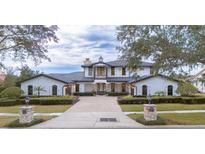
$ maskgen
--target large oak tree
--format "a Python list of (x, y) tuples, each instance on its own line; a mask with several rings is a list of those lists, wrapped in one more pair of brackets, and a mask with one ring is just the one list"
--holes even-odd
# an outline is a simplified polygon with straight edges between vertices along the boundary
[(46, 56), (47, 48), (47, 43), (51, 41), (58, 42), (58, 39), (56, 35), (56, 31), (58, 30), (58, 27), (56, 26), (32, 25), (0, 25), (0, 65), (3, 65), (3, 62), (6, 57), (13, 58), (11, 59), (21, 61), (25, 61), (29, 58), (31, 58), (36, 64), (40, 63), (42, 59), (51, 60)]
[(200, 26), (192, 25), (194, 26), (180, 25), (143, 25), (139, 26), (135, 25), (125, 25), (117, 27), (117, 38), (121, 44), (118, 48), (122, 54), (122, 58), (128, 60), (128, 65), (138, 68), (137, 67), (142, 59), (150, 59), (155, 61), (154, 67), (156, 72), (163, 72), (172, 73), (177, 70), (183, 72), (184, 65), (190, 69), (190, 70), (197, 66), (205, 63), (205, 26)]

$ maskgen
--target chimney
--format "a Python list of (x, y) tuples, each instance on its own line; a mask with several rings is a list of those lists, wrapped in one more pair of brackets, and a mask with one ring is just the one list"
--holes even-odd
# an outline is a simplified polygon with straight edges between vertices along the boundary
[(91, 65), (91, 62), (89, 58), (86, 58), (84, 62), (84, 65)]
[(99, 58), (99, 62), (103, 62), (103, 57), (101, 55)]

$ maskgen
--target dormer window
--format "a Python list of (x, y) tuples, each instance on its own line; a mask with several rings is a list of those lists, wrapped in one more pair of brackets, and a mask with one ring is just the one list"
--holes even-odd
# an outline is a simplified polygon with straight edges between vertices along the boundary
[(92, 76), (92, 67), (88, 67), (88, 76)]
[(115, 67), (111, 67), (111, 75), (114, 76), (115, 74)]
[(126, 75), (126, 68), (124, 66), (122, 69), (122, 75)]

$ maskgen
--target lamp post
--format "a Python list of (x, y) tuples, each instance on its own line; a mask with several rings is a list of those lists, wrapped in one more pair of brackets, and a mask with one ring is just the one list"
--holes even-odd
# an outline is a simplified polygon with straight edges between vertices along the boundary
[(29, 106), (30, 97), (28, 96), (26, 96), (24, 100), (25, 100), (26, 105), (25, 106), (21, 106), (20, 109), (19, 113), (20, 112), (19, 122), (23, 124), (24, 123), (31, 123), (33, 119), (33, 107), (31, 106)]
[(30, 99), (30, 97), (28, 96), (26, 96), (25, 99), (26, 106), (28, 106)]
[(144, 119), (147, 121), (152, 121), (157, 120), (157, 112), (156, 105), (155, 104), (151, 104), (151, 100), (152, 102), (151, 98), (151, 94), (149, 93), (147, 96), (148, 104), (144, 104)]

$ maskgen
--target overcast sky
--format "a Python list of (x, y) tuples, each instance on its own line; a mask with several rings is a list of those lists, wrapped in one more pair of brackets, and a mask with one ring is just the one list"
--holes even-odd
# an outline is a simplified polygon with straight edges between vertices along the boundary
[[(103, 56), (104, 61), (108, 61), (117, 59), (120, 53), (116, 49), (117, 42), (116, 39), (116, 26), (59, 26), (59, 31), (58, 29), (57, 35), (60, 40), (59, 43), (51, 43), (48, 48), (48, 52), (47, 54), (51, 60), (51, 62), (44, 61), (36, 67), (31, 61), (26, 62), (32, 69), (39, 70), (45, 73), (63, 73), (77, 71), (82, 70), (81, 66), (85, 58), (89, 58), (93, 61), (97, 61), (100, 56)], [(20, 63), (11, 61), (6, 59), (5, 63), (7, 66), (11, 66), (15, 67), (20, 66)]]
[[(29, 60), (25, 63), (30, 67), (35, 70), (39, 70), (45, 73), (67, 73), (77, 71), (82, 71), (81, 65), (82, 65), (85, 58), (89, 58), (93, 61), (98, 61), (99, 56), (103, 56), (104, 61), (108, 61), (115, 60), (119, 57), (119, 52), (115, 49), (118, 44), (116, 37), (116, 26), (59, 26), (59, 31), (58, 29), (57, 35), (59, 39), (59, 43), (50, 43), (48, 47), (48, 51), (47, 55), (51, 60), (51, 62), (43, 61), (40, 65), (36, 66)], [(22, 64), (7, 59), (5, 62), (6, 66), (18, 67)], [(193, 73), (196, 73), (202, 69), (200, 68), (193, 71)]]

